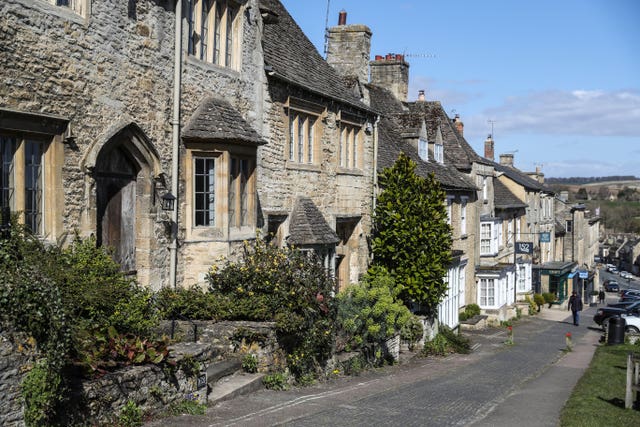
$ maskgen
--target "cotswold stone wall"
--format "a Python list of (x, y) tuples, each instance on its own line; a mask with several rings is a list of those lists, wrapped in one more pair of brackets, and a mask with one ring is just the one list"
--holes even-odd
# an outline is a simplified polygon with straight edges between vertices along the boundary
[(25, 373), (25, 369), (29, 367), (35, 354), (29, 347), (14, 341), (14, 338), (5, 334), (0, 331), (0, 425), (8, 427), (19, 426), (24, 426), (23, 415), (23, 400), (21, 394), (21, 384)]
[[(166, 177), (165, 184), (171, 185), (171, 160), (175, 6), (172, 0), (140, 0), (133, 2), (117, 0), (92, 0), (90, 13), (85, 19), (67, 8), (53, 5), (47, 0), (3, 0), (0, 4), (0, 108), (35, 113), (47, 113), (69, 120), (73, 143), (64, 144), (64, 157), (58, 169), (62, 177), (62, 187), (56, 189), (62, 233), (45, 237), (56, 242), (68, 242), (76, 229), (84, 236), (96, 234), (97, 226), (95, 179), (92, 175), (91, 153), (96, 153), (119, 130), (132, 123), (139, 127), (159, 157), (158, 175)], [(181, 114), (181, 126), (187, 124), (193, 112), (204, 98), (214, 94), (227, 100), (259, 131), (262, 124), (261, 106), (263, 67), (259, 36), (259, 11), (254, 0), (248, 0), (240, 18), (242, 47), (238, 70), (207, 64), (186, 55), (187, 35), (186, 6), (183, 15), (183, 44)], [(145, 206), (146, 212), (137, 212), (140, 222), (136, 230), (136, 269), (141, 282), (156, 289), (168, 284), (169, 255), (165, 214), (157, 207)], [(228, 255), (229, 249), (223, 244), (208, 250), (209, 241), (179, 244), (181, 250), (197, 247), (195, 265), (208, 266), (218, 255)], [(182, 258), (178, 264), (179, 282), (187, 274), (191, 283), (207, 271), (196, 272)], [(180, 193), (180, 225), (184, 216), (185, 197)], [(148, 180), (147, 194), (139, 195), (151, 201), (151, 177), (144, 177)]]

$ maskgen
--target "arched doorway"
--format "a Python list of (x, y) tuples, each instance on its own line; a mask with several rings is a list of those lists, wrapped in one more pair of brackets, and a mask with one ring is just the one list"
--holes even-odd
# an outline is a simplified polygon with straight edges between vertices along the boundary
[(122, 145), (117, 145), (111, 149), (103, 151), (98, 157), (95, 169), (97, 213), (97, 241), (98, 245), (112, 248), (114, 259), (121, 264), (122, 270), (132, 274), (136, 272), (136, 202), (137, 198), (136, 189), (137, 176), (141, 168)]

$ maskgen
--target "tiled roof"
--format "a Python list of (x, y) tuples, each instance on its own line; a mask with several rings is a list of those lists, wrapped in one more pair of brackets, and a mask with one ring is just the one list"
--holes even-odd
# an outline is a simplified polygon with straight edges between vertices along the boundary
[(494, 200), (496, 209), (509, 209), (524, 208), (528, 206), (527, 204), (522, 201), (509, 190), (503, 183), (496, 179), (493, 181), (494, 193)]
[(407, 122), (408, 110), (404, 104), (398, 100), (389, 90), (373, 85), (367, 85), (372, 107), (383, 115), (378, 125), (378, 170), (381, 171), (385, 168), (393, 166), (400, 153), (404, 153), (417, 164), (416, 173), (420, 176), (426, 177), (429, 173), (433, 173), (444, 189), (473, 191), (477, 190), (475, 184), (465, 175), (453, 167), (433, 162), (425, 162), (418, 155), (417, 148), (404, 140), (403, 135), (414, 132), (416, 138), (422, 121)]
[(497, 163), (493, 163), (496, 171), (504, 173), (508, 178), (524, 187), (529, 190), (544, 191), (548, 191), (548, 189), (541, 183), (515, 168)]
[(296, 202), (292, 212), (289, 227), (289, 236), (287, 240), (289, 244), (298, 246), (311, 245), (326, 245), (338, 243), (340, 240), (336, 233), (328, 224), (319, 210), (310, 198), (306, 197), (299, 197)]
[(262, 11), (268, 11), (270, 15), (275, 17), (264, 24), (263, 40), (263, 48), (265, 65), (271, 67), (274, 73), (273, 77), (294, 84), (312, 92), (343, 102), (364, 110), (371, 110), (360, 99), (354, 87), (350, 88), (337, 71), (325, 61), (279, 0), (260, 0), (260, 7)]
[(209, 97), (203, 101), (193, 114), (181, 134), (183, 139), (214, 141), (232, 141), (242, 143), (249, 145), (261, 145), (266, 143), (260, 136), (227, 101), (213, 97)]

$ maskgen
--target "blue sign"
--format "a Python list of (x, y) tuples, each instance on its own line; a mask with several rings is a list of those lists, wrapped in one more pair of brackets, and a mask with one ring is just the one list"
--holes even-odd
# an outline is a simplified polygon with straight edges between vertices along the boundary
[(533, 252), (533, 243), (531, 242), (516, 242), (515, 251), (516, 254), (532, 254)]
[(580, 280), (581, 279), (588, 279), (588, 271), (585, 271), (582, 270), (578, 271)]
[(540, 240), (538, 240), (542, 243), (549, 243), (550, 241), (550, 232), (541, 232), (540, 235)]

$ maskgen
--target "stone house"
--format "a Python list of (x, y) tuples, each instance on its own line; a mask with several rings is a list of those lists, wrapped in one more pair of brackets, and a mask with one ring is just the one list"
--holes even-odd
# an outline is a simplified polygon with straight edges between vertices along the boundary
[[(81, 236), (95, 236), (98, 244), (113, 248), (115, 258), (142, 284), (157, 289), (163, 286), (202, 284), (209, 267), (218, 257), (230, 257), (260, 230), (285, 242), (313, 250), (324, 256), (327, 267), (336, 270), (341, 284), (357, 280), (369, 261), (366, 238), (369, 233), (373, 188), (373, 114), (324, 62), (278, 1), (238, 0), (140, 0), (132, 3), (108, 0), (7, 0), (0, 3), (0, 42), (3, 46), (0, 97), (1, 206), (16, 212), (35, 233), (52, 243), (67, 244), (77, 231)], [(166, 212), (160, 207), (169, 194), (177, 198), (174, 210)]]
[(370, 43), (372, 32), (367, 26), (358, 24), (347, 24), (344, 10), (339, 17), (338, 25), (328, 28), (327, 62), (349, 81), (354, 89), (363, 95), (364, 100), (381, 116), (376, 126), (377, 172), (393, 165), (402, 151), (417, 164), (416, 172), (423, 177), (433, 173), (447, 194), (446, 203), (453, 239), (453, 261), (449, 267), (446, 279), (449, 285), (449, 292), (438, 308), (439, 321), (451, 327), (458, 326), (458, 313), (466, 304), (475, 302), (474, 262), (475, 254), (475, 210), (474, 205), (477, 201), (477, 187), (471, 179), (446, 162), (445, 139), (455, 137), (454, 127), (439, 102), (427, 102), (422, 98), (415, 102), (407, 102), (408, 82), (408, 64), (401, 55), (376, 56), (375, 61), (370, 61)]

